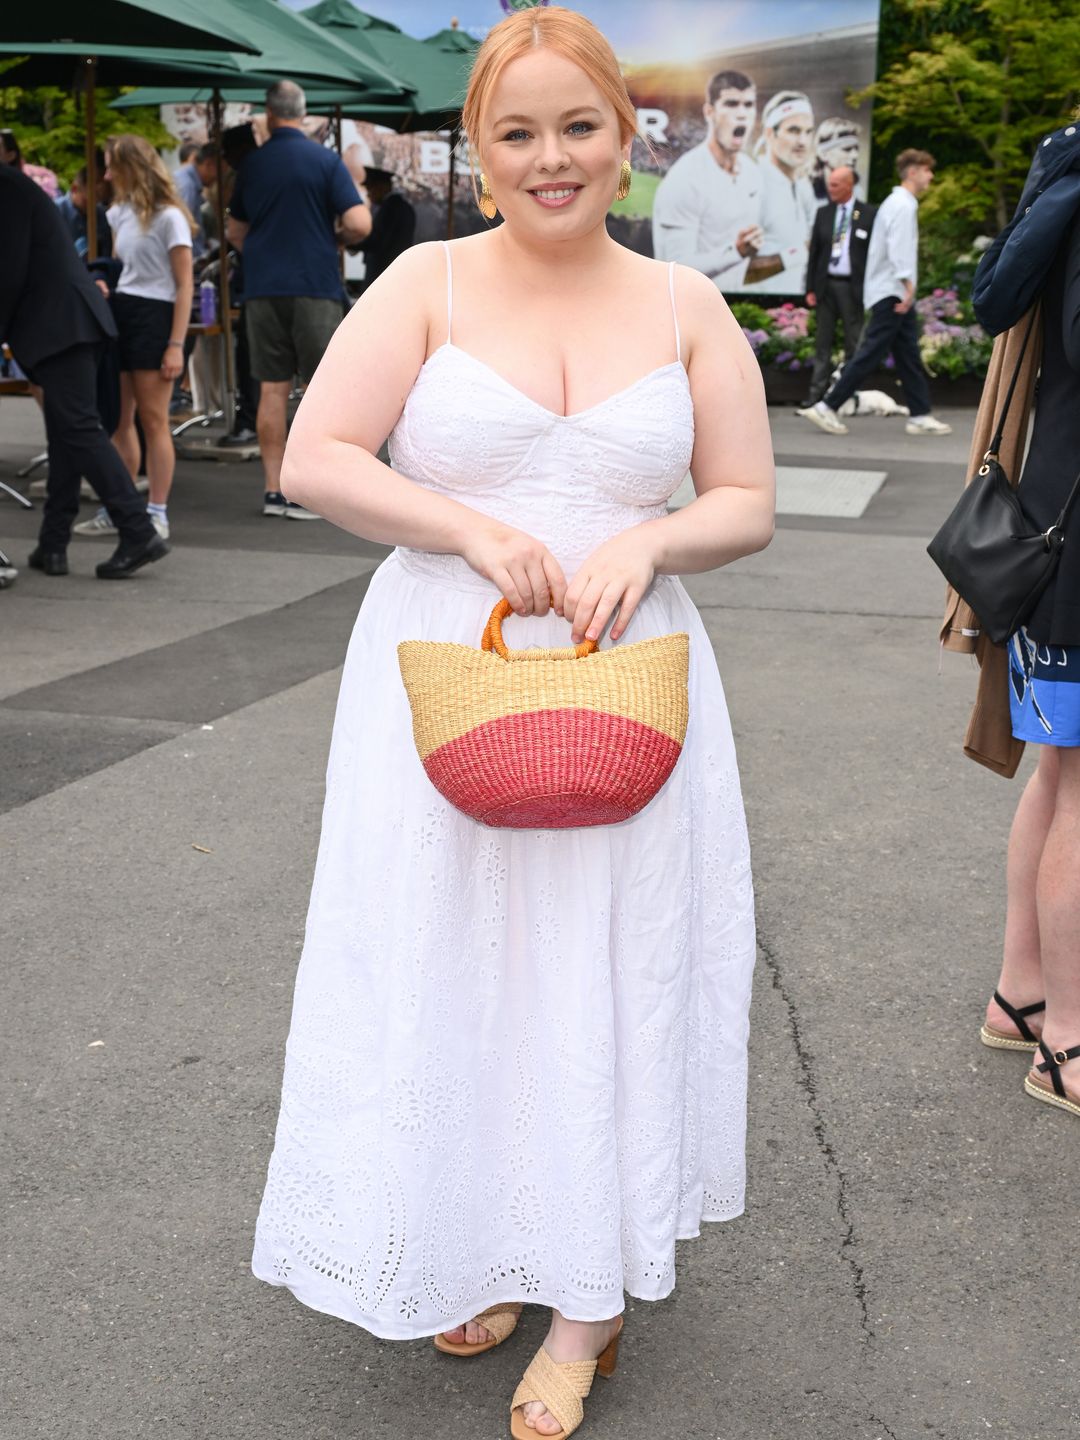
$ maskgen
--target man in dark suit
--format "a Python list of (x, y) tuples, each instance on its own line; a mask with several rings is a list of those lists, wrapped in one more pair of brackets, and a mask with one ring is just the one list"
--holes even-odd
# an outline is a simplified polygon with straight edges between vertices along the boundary
[(368, 166), (365, 170), (364, 186), (372, 206), (372, 226), (369, 235), (356, 248), (365, 256), (365, 271), (364, 288), (368, 288), (414, 241), (416, 218), (415, 209), (404, 196), (394, 188), (395, 174), (384, 169)]
[(811, 233), (807, 271), (807, 304), (817, 310), (816, 352), (807, 406), (815, 404), (828, 390), (833, 367), (831, 359), (837, 319), (842, 323), (845, 355), (848, 359), (856, 352), (863, 325), (863, 283), (869, 239), (876, 208), (859, 201), (854, 194), (855, 173), (847, 166), (832, 170), (826, 182), (830, 201), (818, 210)]
[(10, 166), (0, 166), (0, 333), (29, 379), (41, 386), (49, 456), (49, 476), (39, 543), (28, 559), (29, 566), (55, 576), (68, 574), (67, 549), (73, 521), (78, 512), (80, 478), (85, 474), (117, 528), (121, 540), (114, 554), (95, 568), (99, 579), (124, 578), (168, 553), (168, 545), (158, 537), (124, 463), (101, 424), (96, 402), (96, 373), (100, 348), (117, 331), (109, 306), (78, 256), (57, 207), (36, 184)]

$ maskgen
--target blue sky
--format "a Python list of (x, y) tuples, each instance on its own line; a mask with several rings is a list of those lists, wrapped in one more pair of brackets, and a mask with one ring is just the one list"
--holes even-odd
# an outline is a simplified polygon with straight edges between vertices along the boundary
[[(778, 39), (861, 24), (877, 23), (880, 0), (759, 0), (628, 0), (582, 0), (571, 7), (582, 11), (605, 32), (622, 61), (638, 62), (651, 59), (679, 61)], [(498, 0), (366, 0), (361, 9), (393, 21), (406, 31), (422, 38), (449, 25), (451, 16), (457, 16), (461, 27), (480, 37), (506, 14)], [(315, 0), (285, 0), (292, 8), (302, 10)]]

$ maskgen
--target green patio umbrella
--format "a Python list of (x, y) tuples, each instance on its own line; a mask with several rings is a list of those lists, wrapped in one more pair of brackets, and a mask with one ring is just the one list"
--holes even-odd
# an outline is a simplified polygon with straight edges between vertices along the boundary
[(87, 4), (85, 0), (35, 0), (6, 17), (5, 36), (16, 34), (25, 42), (53, 42), (61, 39), (72, 42), (147, 47), (151, 46), (219, 51), (252, 51), (257, 48), (244, 34), (243, 27), (231, 24), (198, 0), (108, 0), (104, 3)]
[(460, 111), (467, 85), (471, 56), (459, 52), (453, 53), (431, 46), (403, 32), (393, 23), (359, 10), (347, 0), (322, 0), (319, 4), (300, 12), (302, 16), (350, 47), (356, 53), (381, 63), (413, 91), (407, 104), (412, 113), (407, 122), (397, 128), (432, 130), (451, 127)]
[(454, 20), (451, 27), (443, 29), (424, 39), (423, 44), (445, 52), (462, 54), (472, 57), (479, 48), (481, 42), (461, 30)]

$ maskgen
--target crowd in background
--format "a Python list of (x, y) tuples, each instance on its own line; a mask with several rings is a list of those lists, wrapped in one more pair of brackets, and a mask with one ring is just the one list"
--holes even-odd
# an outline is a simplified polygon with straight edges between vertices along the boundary
[[(415, 214), (388, 168), (350, 165), (307, 132), (305, 95), (298, 85), (282, 80), (268, 90), (265, 122), (250, 121), (223, 132), (219, 143), (183, 144), (172, 172), (150, 142), (134, 134), (111, 136), (98, 156), (94, 181), (96, 244), (91, 258), (88, 176), (81, 168), (63, 194), (52, 171), (26, 164), (14, 133), (0, 130), (0, 161), (52, 203), (52, 219), (16, 184), (24, 231), (40, 247), (47, 236), (58, 290), (65, 288), (52, 243), (61, 231), (81, 271), (68, 273), (75, 342), (92, 350), (94, 422), (132, 486), (145, 492), (142, 551), (151, 532), (165, 554), (171, 537), (168, 503), (175, 471), (173, 423), (191, 415), (195, 348), (222, 345), (221, 266), (227, 264), (236, 395), (234, 424), (215, 442), (222, 447), (258, 446), (265, 475), (262, 515), (300, 519), (319, 518), (284, 499), (278, 482), (292, 396), (307, 384), (356, 293), (372, 282), (415, 237)], [(67, 547), (72, 535), (113, 539), (125, 550), (125, 520), (114, 468), (93, 440), (94, 462), (82, 472), (103, 501), (96, 515), (77, 524), (78, 483), (72, 500), (70, 462), (55, 461), (72, 441), (42, 382), (40, 358), (24, 359), (36, 347), (25, 340), (27, 300), (36, 283), (32, 246), (23, 246), (21, 280), (8, 276), (14, 309), (0, 312), (0, 341), (8, 342), (7, 376), (23, 376), (44, 412), (50, 450), (43, 539), (27, 563), (52, 575), (68, 574)], [(342, 256), (346, 248), (365, 257), (365, 280), (346, 286)], [(86, 337), (86, 278), (108, 307), (94, 316), (92, 340)], [(66, 350), (62, 317), (50, 345)], [(113, 481), (100, 484), (103, 463)]]

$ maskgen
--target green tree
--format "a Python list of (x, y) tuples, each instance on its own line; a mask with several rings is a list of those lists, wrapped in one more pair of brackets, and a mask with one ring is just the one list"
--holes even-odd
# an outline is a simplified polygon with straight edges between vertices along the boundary
[(942, 283), (949, 260), (969, 248), (975, 235), (998, 231), (1012, 215), (1038, 138), (1063, 124), (1080, 97), (1080, 9), (1075, 0), (883, 0), (879, 50), (879, 80), (862, 94), (874, 100), (874, 158), (871, 177), (872, 198), (880, 198), (895, 181), (893, 156), (907, 146), (930, 149), (938, 160), (938, 177), (921, 207), (921, 229), (928, 279)]
[[(26, 160), (53, 169), (66, 186), (85, 162), (85, 120), (84, 97), (56, 87), (24, 88), (4, 85), (0, 77), (0, 123), (14, 132)], [(99, 147), (111, 134), (136, 132), (158, 147), (172, 147), (176, 142), (161, 123), (157, 109), (148, 107), (122, 111), (110, 110), (109, 103), (126, 91), (115, 89), (96, 89), (96, 130)]]

